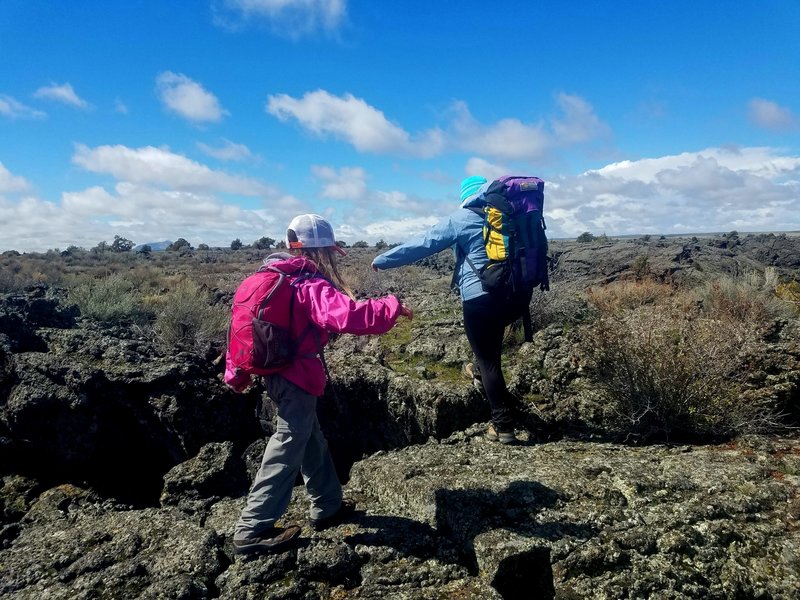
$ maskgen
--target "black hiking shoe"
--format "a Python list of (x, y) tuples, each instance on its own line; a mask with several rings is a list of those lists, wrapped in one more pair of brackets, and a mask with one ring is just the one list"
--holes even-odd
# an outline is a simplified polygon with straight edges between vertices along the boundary
[(315, 531), (320, 531), (339, 524), (346, 521), (355, 511), (355, 502), (346, 498), (342, 502), (339, 508), (330, 516), (317, 519), (311, 519), (310, 522), (311, 528)]
[(233, 540), (234, 554), (271, 553), (277, 553), (282, 552), (290, 548), (297, 539), (301, 531), (300, 527), (296, 525), (292, 525), (285, 528), (274, 527), (263, 532), (259, 538), (249, 538), (242, 540)]

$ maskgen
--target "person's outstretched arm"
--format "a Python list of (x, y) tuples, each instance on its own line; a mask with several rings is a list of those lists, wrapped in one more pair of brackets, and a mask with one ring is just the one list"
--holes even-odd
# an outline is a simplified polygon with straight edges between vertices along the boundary
[(340, 291), (323, 278), (304, 282), (298, 289), (296, 298), (308, 313), (311, 320), (320, 327), (330, 332), (347, 333), (358, 335), (381, 334), (391, 329), (401, 315), (411, 320), (414, 312), (392, 295), (381, 298), (356, 301)]
[(451, 247), (456, 243), (457, 234), (452, 215), (435, 225), (425, 234), (393, 248), (375, 258), (372, 263), (373, 270), (388, 269), (407, 265)]

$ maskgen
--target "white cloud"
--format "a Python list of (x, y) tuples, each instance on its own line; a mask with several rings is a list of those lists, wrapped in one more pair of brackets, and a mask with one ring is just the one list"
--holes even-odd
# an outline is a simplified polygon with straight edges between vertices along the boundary
[(291, 38), (297, 38), (320, 31), (333, 33), (343, 24), (347, 13), (347, 0), (223, 0), (221, 7), (225, 10), (217, 14), (216, 23), (228, 27), (236, 27), (240, 23), (254, 20), (264, 22), (276, 32)]
[[(281, 239), (286, 224), (295, 213), (312, 212), (329, 215), (339, 237), (351, 243), (358, 240), (400, 242), (422, 233), (456, 207), (457, 181), (443, 198), (409, 196), (405, 191), (370, 189), (368, 173), (361, 167), (313, 166), (312, 173), (321, 184), (323, 198), (334, 200), (327, 206), (309, 205), (291, 196), (284, 195), (262, 183), (216, 171), (162, 148), (91, 147), (77, 146), (73, 161), (86, 170), (115, 177), (116, 183), (63, 193), (58, 204), (28, 196), (31, 184), (0, 165), (0, 249), (37, 250), (72, 245), (89, 247), (118, 234), (139, 243), (183, 237), (195, 244), (227, 245), (236, 237), (248, 242), (265, 235)], [(700, 151), (614, 163), (573, 177), (544, 174), (548, 236), (573, 238), (586, 230), (596, 234), (690, 233), (714, 231), (763, 231), (800, 230), (800, 157), (772, 148), (711, 148)], [(248, 210), (221, 199), (220, 194), (256, 194), (263, 203), (257, 210)], [(472, 158), (469, 164), (493, 178), (490, 168), (502, 166)]]
[(536, 123), (525, 123), (517, 119), (506, 118), (490, 124), (483, 124), (476, 119), (463, 101), (455, 101), (444, 116), (450, 120), (446, 129), (435, 127), (413, 135), (387, 118), (385, 114), (362, 99), (349, 94), (335, 96), (323, 90), (305, 93), (301, 99), (282, 94), (269, 96), (265, 111), (283, 121), (295, 120), (305, 129), (319, 137), (330, 137), (347, 142), (360, 152), (429, 158), (451, 151), (478, 153), (502, 161), (538, 159), (558, 148), (591, 141), (609, 134), (610, 130), (595, 114), (591, 105), (580, 97), (562, 94), (556, 98), (562, 113), (561, 119), (552, 119), (549, 125), (543, 121)]
[(553, 146), (552, 141), (542, 124), (526, 124), (516, 119), (503, 119), (491, 125), (481, 124), (473, 117), (465, 103), (458, 101), (450, 108), (455, 117), (452, 125), (451, 138), (451, 145), (461, 150), (484, 154), (501, 160), (518, 159), (534, 159), (543, 155)]
[(244, 161), (253, 158), (253, 154), (247, 146), (243, 144), (238, 144), (223, 138), (220, 146), (213, 146), (200, 142), (197, 143), (198, 148), (207, 155), (225, 161)]
[(556, 141), (560, 145), (568, 145), (586, 142), (600, 137), (607, 136), (610, 132), (610, 128), (597, 117), (592, 106), (585, 100), (578, 96), (561, 93), (556, 98), (559, 107), (563, 113), (563, 119), (553, 119), (552, 126)]
[(284, 94), (269, 96), (266, 111), (284, 122), (294, 117), (302, 127), (321, 137), (330, 136), (346, 141), (362, 152), (383, 154), (394, 153), (423, 157), (431, 157), (439, 153), (444, 145), (441, 132), (435, 129), (424, 133), (415, 141), (405, 130), (389, 121), (382, 112), (369, 105), (365, 101), (350, 94), (338, 97), (323, 90), (305, 93), (302, 99), (296, 99)]
[(705, 150), (636, 161), (623, 161), (574, 177), (561, 177), (547, 183), (545, 212), (551, 236), (572, 237), (588, 230), (595, 234), (688, 233), (737, 230), (744, 231), (800, 230), (800, 156), (786, 156), (771, 148), (711, 148)]
[[(90, 172), (108, 175), (118, 180), (110, 186), (94, 185), (81, 190), (62, 192), (60, 202), (50, 202), (25, 194), (32, 187), (24, 178), (14, 175), (0, 163), (0, 250), (38, 251), (75, 245), (90, 248), (102, 241), (110, 242), (116, 234), (140, 243), (182, 237), (194, 243), (227, 246), (235, 237), (249, 243), (263, 236), (282, 237), (287, 224), (294, 215), (313, 211), (308, 204), (265, 183), (215, 170), (163, 148), (148, 147), (102, 146), (93, 148), (76, 144), (72, 162)], [(236, 203), (237, 198), (225, 199), (226, 194), (258, 197), (259, 208), (247, 209)]]
[(69, 244), (62, 244), (65, 235), (74, 235), (91, 228), (82, 220), (65, 220), (63, 212), (56, 204), (31, 197), (24, 197), (14, 202), (0, 197), (0, 250), (14, 249), (20, 251), (41, 251), (55, 247), (65, 247)]
[(710, 148), (697, 152), (688, 152), (656, 158), (633, 161), (623, 161), (610, 164), (594, 172), (606, 176), (649, 183), (655, 180), (657, 174), (666, 170), (684, 167), (695, 163), (699, 158), (715, 160), (719, 165), (731, 170), (745, 172), (768, 178), (776, 178), (796, 172), (800, 163), (800, 158), (796, 157), (778, 155), (776, 150), (768, 147), (750, 147), (744, 148), (729, 147), (725, 148)]
[(47, 116), (44, 112), (34, 109), (23, 104), (12, 97), (5, 95), (0, 95), (0, 115), (12, 119), (16, 119), (20, 118), (27, 119), (41, 119)]
[(480, 175), (491, 181), (492, 180), (509, 173), (510, 169), (502, 165), (495, 164), (478, 157), (471, 157), (466, 163), (464, 171), (464, 176)]
[(34, 94), (35, 98), (47, 99), (63, 103), (76, 108), (84, 109), (90, 109), (89, 103), (77, 95), (70, 83), (66, 83), (59, 85), (54, 83), (40, 88)]
[(13, 202), (0, 196), (0, 250), (41, 251), (51, 248), (66, 249), (70, 244), (90, 249), (101, 241), (112, 242), (114, 235), (121, 235), (139, 244), (182, 237), (194, 245), (205, 243), (214, 246), (228, 246), (232, 240), (238, 238), (247, 243), (266, 235), (281, 237), (292, 215), (309, 211), (309, 207), (290, 196), (276, 196), (267, 200), (268, 205), (265, 209), (250, 210), (222, 201), (210, 194), (164, 190), (156, 187), (122, 182), (117, 184), (111, 191), (95, 186), (79, 191), (63, 193), (60, 203), (47, 202), (33, 197), (25, 197)]
[[(258, 181), (236, 177), (214, 170), (164, 149), (149, 147), (132, 149), (121, 146), (101, 146), (94, 149), (78, 145), (73, 158), (74, 163), (92, 172), (110, 175), (118, 180), (110, 187), (95, 185), (81, 190), (64, 192), (57, 204), (24, 194), (32, 187), (24, 178), (14, 175), (0, 164), (0, 250), (38, 251), (75, 245), (88, 248), (119, 235), (140, 243), (183, 237), (193, 243), (227, 246), (235, 237), (249, 243), (263, 236), (282, 237), (286, 225), (294, 215), (313, 210), (307, 203)], [(257, 196), (262, 205), (256, 209), (247, 209), (221, 198), (222, 194)]]
[(312, 165), (312, 174), (323, 183), (322, 197), (337, 200), (359, 201), (366, 197), (367, 187), (365, 169), (358, 167), (344, 167), (338, 170), (328, 166)]
[(128, 115), (129, 111), (127, 105), (120, 100), (116, 98), (114, 105), (114, 109), (116, 113)]
[(557, 95), (556, 102), (563, 115), (548, 122), (525, 123), (517, 119), (506, 118), (492, 124), (483, 124), (475, 119), (464, 101), (455, 102), (451, 108), (454, 118), (451, 135), (451, 145), (458, 149), (490, 156), (500, 161), (519, 160), (532, 160), (546, 156), (557, 148), (585, 143), (610, 134), (610, 128), (597, 117), (592, 106), (585, 100), (578, 96), (562, 93)]
[(430, 215), (426, 216), (404, 217), (393, 219), (373, 222), (365, 226), (361, 231), (369, 241), (376, 241), (381, 238), (390, 243), (400, 242), (421, 234), (432, 226), (440, 219), (435, 216)]
[(798, 127), (799, 121), (788, 108), (783, 107), (772, 101), (759, 98), (753, 98), (748, 105), (750, 120), (758, 126), (767, 129), (782, 132), (792, 131)]
[(159, 95), (167, 109), (188, 120), (195, 123), (212, 122), (218, 122), (230, 113), (222, 108), (216, 96), (207, 90), (200, 84), (182, 74), (167, 71), (158, 75), (156, 82)]
[(256, 180), (232, 175), (211, 169), (206, 166), (163, 148), (149, 146), (135, 149), (120, 145), (112, 146), (100, 146), (93, 148), (78, 144), (72, 159), (73, 163), (91, 172), (109, 174), (120, 180), (135, 183), (165, 186), (174, 190), (216, 192), (254, 196), (268, 196), (275, 193), (272, 188)]
[(733, 189), (745, 187), (746, 172), (733, 170), (726, 166), (720, 164), (715, 157), (698, 155), (692, 163), (661, 171), (656, 174), (656, 181), (665, 188), (681, 193), (696, 193), (700, 192), (710, 194), (717, 192), (728, 193)]
[(25, 192), (31, 187), (28, 181), (24, 177), (13, 175), (0, 161), (0, 194)]
[[(783, 231), (800, 229), (800, 158), (772, 148), (733, 148), (727, 147), (616, 163), (575, 176), (550, 176), (545, 187), (548, 236), (573, 238), (585, 231), (615, 235), (633, 235), (647, 233), (695, 233), (721, 231)], [(414, 199), (399, 191), (384, 191), (366, 188), (361, 201), (348, 208), (336, 209), (342, 239), (374, 241), (382, 239), (392, 242), (405, 240), (424, 233), (428, 227), (454, 209), (450, 202), (428, 198)], [(508, 171), (505, 167), (474, 158), (469, 160), (464, 174), (482, 173), (490, 179)], [(325, 171), (331, 179), (341, 175), (338, 170)]]
[(65, 211), (75, 216), (84, 217), (97, 217), (115, 213), (113, 209), (116, 202), (115, 198), (103, 188), (99, 186), (94, 186), (81, 192), (65, 192), (62, 196), (62, 205)]
[(368, 187), (369, 174), (361, 167), (347, 167), (335, 168), (330, 166), (314, 165), (311, 172), (322, 185), (320, 197), (336, 201), (323, 208), (318, 208), (314, 210), (331, 219), (339, 239), (350, 242), (361, 240), (374, 242), (382, 238), (393, 241), (399, 241), (408, 237), (410, 233), (419, 234), (439, 218), (457, 206), (454, 196), (443, 202), (437, 202), (430, 199), (411, 196), (403, 191), (374, 189)]

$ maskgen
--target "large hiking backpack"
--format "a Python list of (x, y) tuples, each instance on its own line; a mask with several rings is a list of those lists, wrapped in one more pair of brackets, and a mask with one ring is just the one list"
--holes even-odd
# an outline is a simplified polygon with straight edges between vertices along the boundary
[(232, 369), (226, 372), (226, 383), (230, 384), (228, 377), (243, 373), (247, 375), (268, 375), (278, 372), (290, 364), (296, 354), (297, 342), (291, 334), (292, 311), (294, 300), (294, 292), (290, 278), (278, 269), (270, 267), (263, 268), (244, 279), (235, 292), (233, 300), (231, 321), (228, 333), (228, 354)]
[[(534, 288), (538, 286), (543, 290), (549, 290), (546, 227), (543, 215), (544, 201), (544, 181), (536, 177), (506, 175), (493, 181), (482, 195), (483, 205), (473, 209), (484, 217), (483, 236), (489, 262), (478, 273), (484, 290), (495, 295), (501, 295), (504, 299), (529, 298)], [(529, 310), (523, 313), (526, 339), (530, 340), (532, 336)], [(471, 267), (476, 270), (472, 262), (468, 261)]]

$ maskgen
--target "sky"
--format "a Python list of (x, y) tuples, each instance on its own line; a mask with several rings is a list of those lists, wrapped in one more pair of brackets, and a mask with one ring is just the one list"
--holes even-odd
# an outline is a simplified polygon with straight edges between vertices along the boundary
[(342, 242), (403, 242), (458, 208), (459, 183), (465, 176), (535, 175), (545, 180), (545, 216), (550, 238), (573, 238), (582, 233), (621, 235), (800, 230), (800, 0), (575, 0), (401, 0), (123, 0), (1, 0), (0, 5), (0, 250), (37, 251), (95, 246), (119, 236), (138, 244), (183, 238), (193, 245), (227, 246), (237, 238), (247, 245), (265, 236), (280, 240), (293, 215), (312, 212), (328, 218)]

